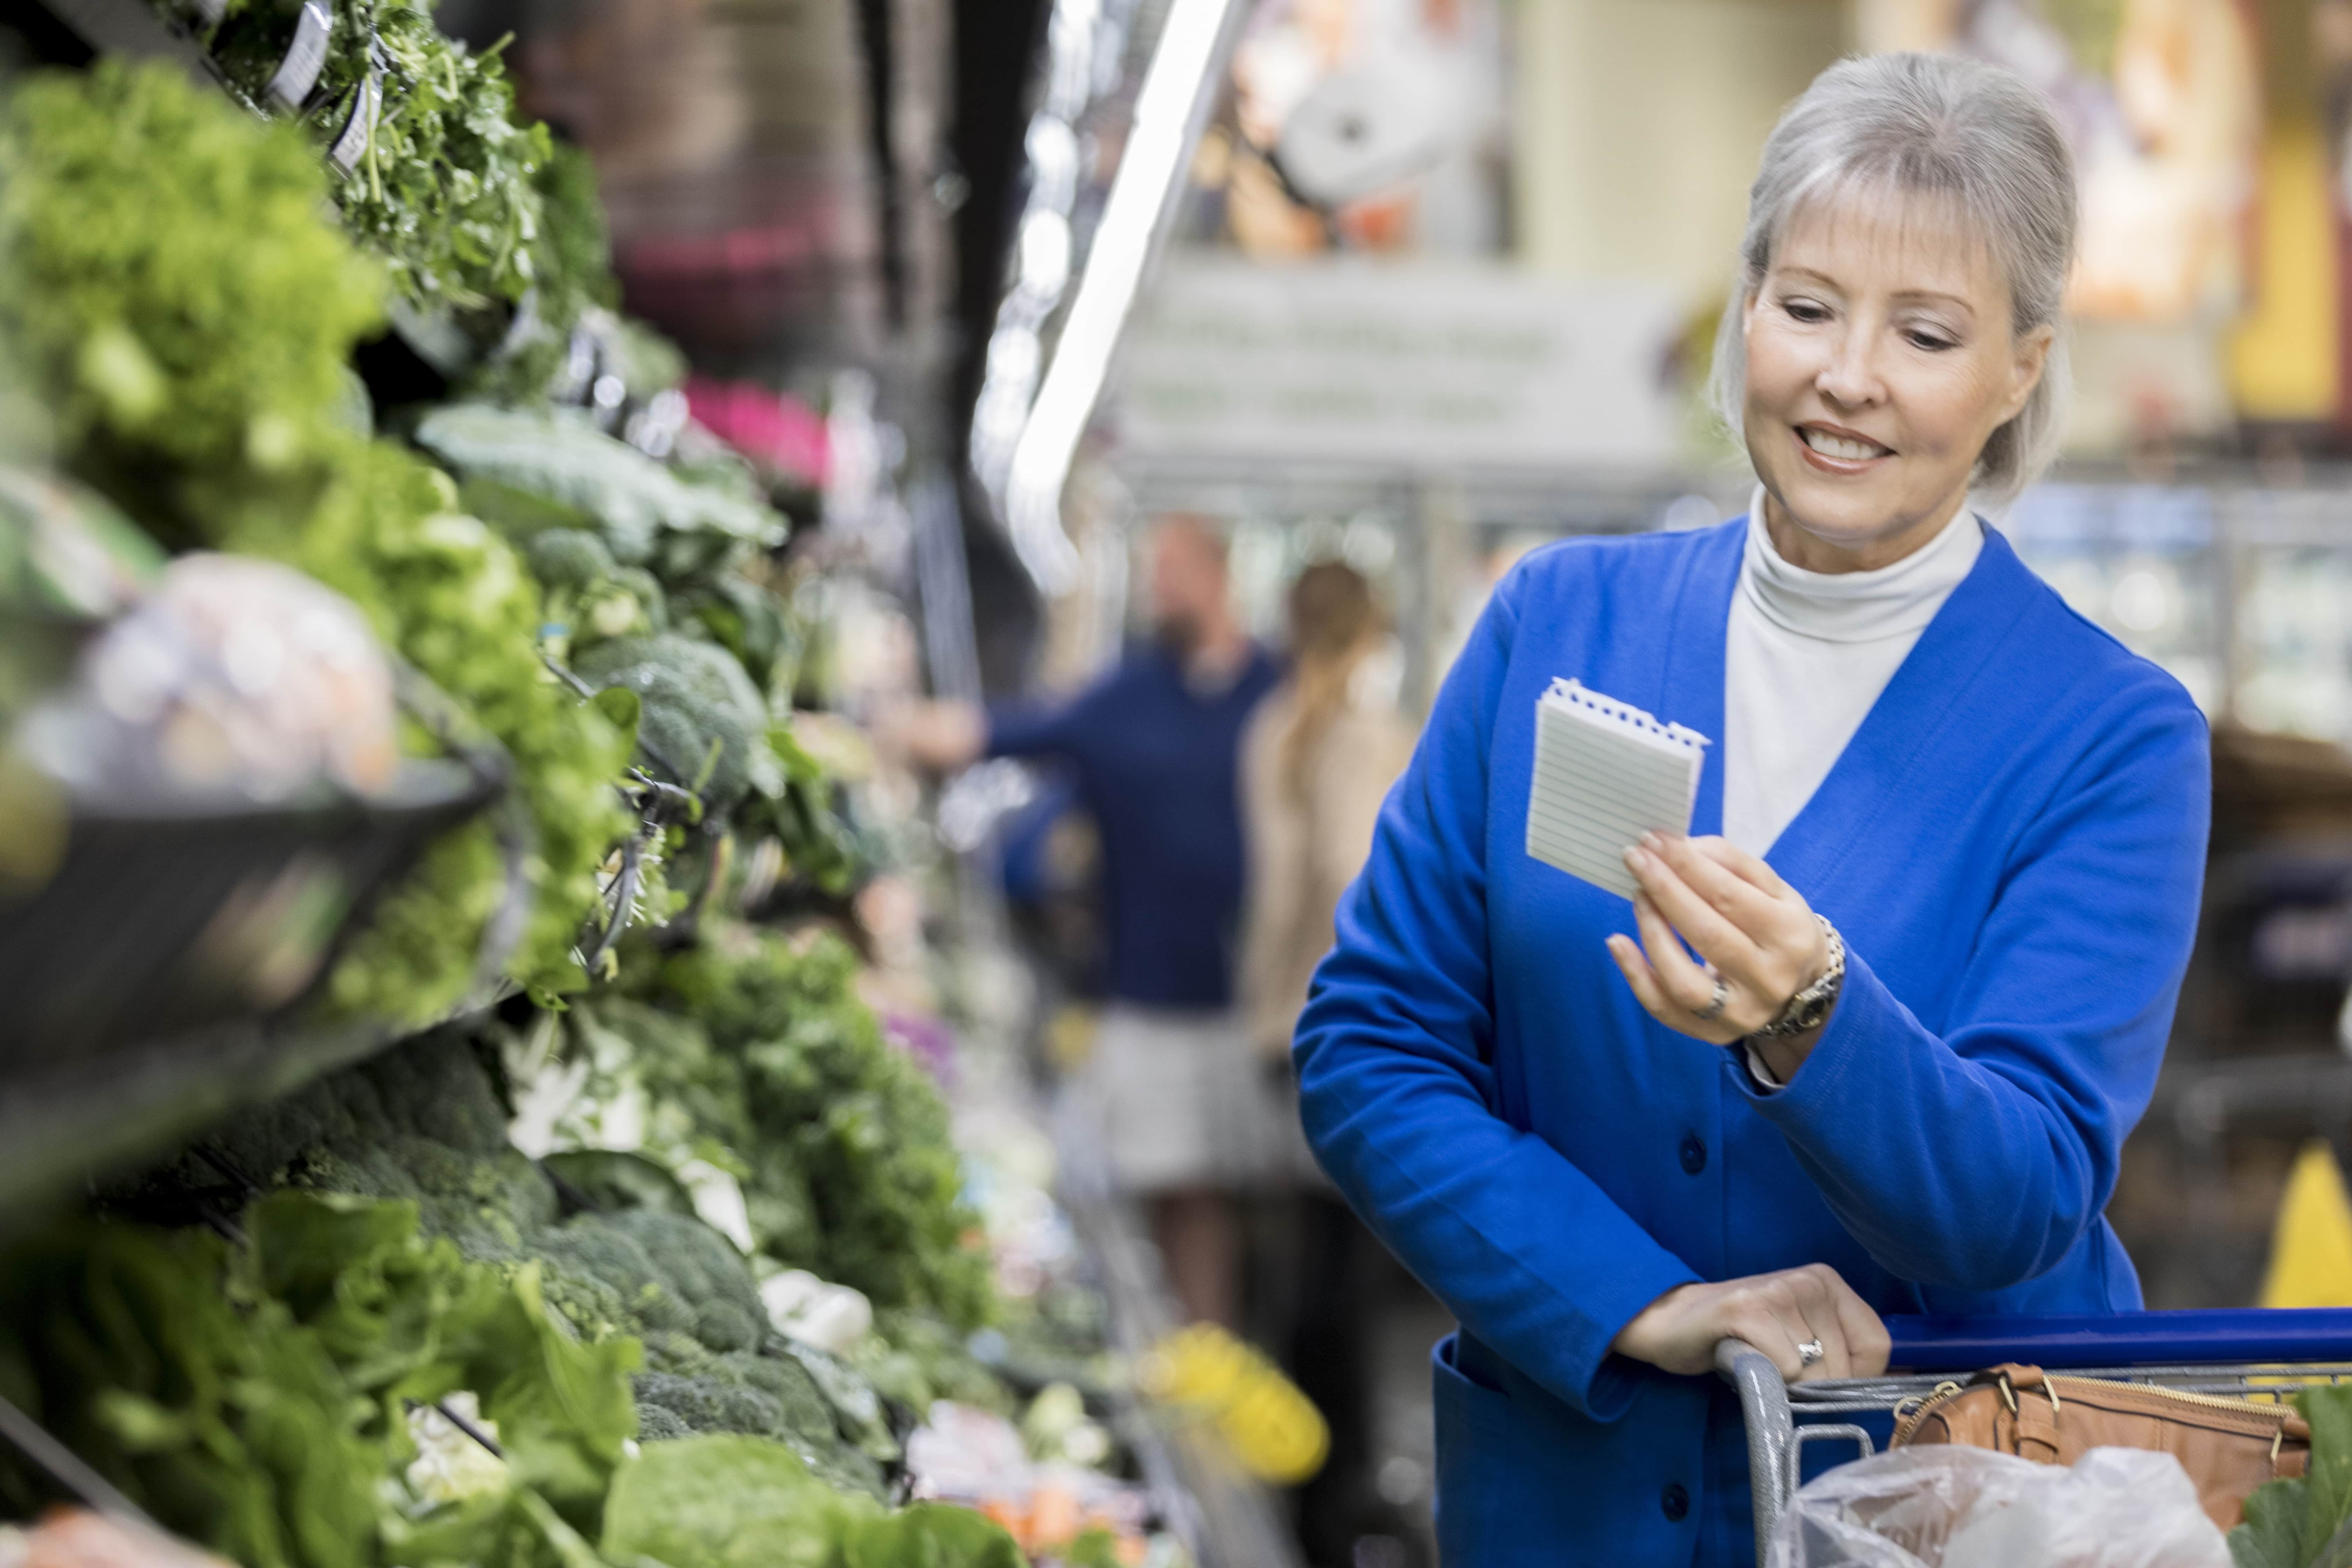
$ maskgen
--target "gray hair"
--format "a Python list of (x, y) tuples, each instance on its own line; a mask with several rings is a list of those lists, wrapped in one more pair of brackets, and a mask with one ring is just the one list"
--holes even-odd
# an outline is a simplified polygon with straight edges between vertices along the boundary
[[(1843, 61), (1823, 72), (1780, 120), (1764, 147), (1741, 247), (1740, 279), (1719, 324), (1708, 398), (1737, 440), (1742, 438), (1746, 365), (1744, 316), (1791, 220), (1807, 203), (1863, 187), (1926, 195), (1948, 204), (1967, 232), (1979, 237), (2009, 283), (2013, 333), (2058, 326), (2076, 234), (2077, 192), (2072, 152), (2044, 101), (2022, 78), (1999, 66), (1948, 55), (1900, 53)], [(2063, 331), (2051, 349), (2042, 379), (2021, 412), (1993, 432), (1979, 459), (1974, 488), (1992, 504), (2011, 500), (2049, 465), (2061, 445), (2069, 380)]]

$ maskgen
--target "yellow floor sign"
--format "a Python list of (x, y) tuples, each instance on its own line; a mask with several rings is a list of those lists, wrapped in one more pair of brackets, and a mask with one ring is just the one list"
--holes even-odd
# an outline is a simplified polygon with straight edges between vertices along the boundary
[(2348, 1196), (2344, 1175), (2327, 1142), (2315, 1139), (2303, 1149), (2289, 1175), (2274, 1227), (2271, 1258), (2259, 1304), (2267, 1308), (2352, 1307), (2352, 1196)]

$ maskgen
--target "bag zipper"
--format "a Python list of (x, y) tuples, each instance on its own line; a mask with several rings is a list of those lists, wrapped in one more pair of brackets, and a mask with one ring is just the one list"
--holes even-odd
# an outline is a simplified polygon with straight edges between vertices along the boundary
[(1938, 1384), (1926, 1396), (1918, 1396), (1919, 1402), (1907, 1415), (1902, 1414), (1899, 1404), (1896, 1409), (1898, 1418), (1890, 1441), (1891, 1447), (1903, 1446), (1924, 1419), (1937, 1407), (1966, 1391), (1967, 1385), (1956, 1381), (1947, 1380)]
[[(2122, 1388), (2195, 1405), (2234, 1413), (2276, 1417), (2283, 1436), (2286, 1418), (2295, 1413), (2286, 1403), (2236, 1399), (2147, 1384), (2044, 1373), (2044, 1384), (2077, 1385), (2085, 1390)], [(1967, 1392), (1975, 1385), (1948, 1380), (1939, 1384), (1907, 1415), (1900, 1417), (1892, 1438), (1892, 1446), (1902, 1446), (1928, 1415), (1940, 1405)]]

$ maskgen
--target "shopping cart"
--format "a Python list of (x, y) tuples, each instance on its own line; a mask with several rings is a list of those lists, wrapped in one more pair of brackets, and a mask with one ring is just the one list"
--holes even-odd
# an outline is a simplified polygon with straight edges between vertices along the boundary
[(1844, 1445), (1864, 1458), (1875, 1450), (1872, 1433), (1854, 1417), (1892, 1415), (1950, 1380), (2005, 1362), (2030, 1363), (2082, 1376), (2140, 1382), (2185, 1392), (2233, 1395), (2285, 1395), (2314, 1384), (2352, 1379), (2352, 1309), (2154, 1311), (2104, 1315), (2000, 1318), (1891, 1317), (1885, 1321), (1894, 1343), (1886, 1376), (1785, 1384), (1772, 1361), (1742, 1341), (1727, 1339), (1717, 1347), (1717, 1368), (1738, 1393), (1746, 1425), (1759, 1568), (1765, 1563), (1771, 1535), (1798, 1485), (1805, 1450), (1812, 1444)]

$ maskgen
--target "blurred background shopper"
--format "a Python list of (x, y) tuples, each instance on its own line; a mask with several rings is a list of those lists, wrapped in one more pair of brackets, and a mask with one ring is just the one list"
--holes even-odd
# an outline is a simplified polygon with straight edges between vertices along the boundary
[(1242, 1234), (1236, 1194), (1263, 1182), (1282, 1146), (1262, 1070), (1234, 1001), (1235, 946), (1242, 912), (1244, 855), (1236, 768), (1244, 724), (1280, 674), (1272, 657), (1245, 633), (1231, 607), (1224, 540), (1201, 520), (1180, 516), (1160, 523), (1150, 542), (1150, 636), (1095, 685), (1066, 703), (989, 710), (944, 702), (908, 710), (895, 727), (896, 738), (924, 765), (947, 772), (988, 755), (1057, 759), (1069, 765), (1101, 837), (1107, 948), (1106, 1007), (1076, 1090), (1097, 1114), (1113, 1175), (1123, 1192), (1144, 1202), (1177, 1298), (1189, 1316), (1234, 1327), (1239, 1321)]
[[(1445, 1562), (1489, 1568), (1584, 1557), (1733, 1565), (1753, 1560), (1746, 1452), (1736, 1405), (1711, 1373), (1716, 1343), (1742, 1337), (1797, 1379), (1874, 1374), (1887, 1360), (1883, 1312), (2105, 1311), (2140, 1306), (2138, 1279), (2104, 1216), (2123, 1142), (2151, 1094), (2197, 919), (2210, 801), (2207, 727), (2180, 685), (2074, 615), (1968, 506), (2012, 495), (2053, 453), (2063, 358), (2057, 319), (2074, 246), (2074, 167), (2042, 97), (2003, 68), (1902, 53), (1832, 67), (1780, 120), (1765, 148), (1716, 363), (1723, 406), (1761, 481), (1748, 517), (1719, 527), (1538, 550), (1503, 581), (1444, 686), (1412, 766), (1383, 813), (1368, 869), (1347, 897), (1296, 1047), (1307, 1135), (1339, 1186), (1462, 1324), (1435, 1354), (1439, 1539)], [(1568, 675), (1711, 736), (1688, 839), (1648, 837), (1627, 854), (1636, 900), (1569, 877), (1525, 852), (1537, 699)]]
[(1263, 1055), (1286, 1067), (1293, 1030), (1315, 968), (1331, 947), (1338, 899), (1362, 868), (1381, 802), (1410, 754), (1415, 730), (1400, 711), (1379, 658), (1387, 628), (1365, 577), (1341, 562), (1322, 562), (1303, 569), (1287, 594), (1289, 672), (1252, 719), (1243, 747), (1242, 770), (1249, 870), (1240, 991), (1252, 1038)]
[(1266, 1283), (1286, 1309), (1276, 1351), (1332, 1426), (1331, 1457), (1299, 1497), (1301, 1539), (1317, 1562), (1345, 1560), (1351, 1542), (1397, 1526), (1373, 1488), (1372, 1334), (1381, 1272), (1394, 1267), (1314, 1163), (1298, 1131), (1288, 1048), (1315, 968), (1332, 947), (1336, 905), (1364, 864), (1381, 803), (1411, 753), (1415, 730), (1396, 706), (1385, 620), (1364, 575), (1341, 562), (1324, 561), (1303, 568), (1286, 595), (1289, 673), (1253, 717), (1243, 748), (1242, 776), (1249, 869), (1240, 992), (1246, 1024), (1283, 1114), (1274, 1178), (1285, 1191), (1277, 1226), (1284, 1252)]

